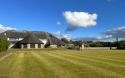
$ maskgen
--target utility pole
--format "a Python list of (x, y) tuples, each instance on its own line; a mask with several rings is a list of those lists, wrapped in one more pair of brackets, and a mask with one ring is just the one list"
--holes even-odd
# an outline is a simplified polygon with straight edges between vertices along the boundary
[(119, 44), (119, 40), (117, 35), (116, 40), (116, 46), (118, 50)]
[(110, 40), (109, 44), (110, 42), (110, 50), (112, 50), (112, 42)]
[(7, 44), (8, 46), (7, 42), (7, 38), (6, 34), (7, 36), (6, 31), (4, 34), (6, 42), (6, 51), (7, 49)]

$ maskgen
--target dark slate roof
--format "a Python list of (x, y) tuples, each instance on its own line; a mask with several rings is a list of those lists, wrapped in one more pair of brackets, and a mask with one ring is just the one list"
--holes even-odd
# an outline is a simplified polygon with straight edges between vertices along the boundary
[(7, 31), (6, 31), (2, 33), (0, 33), (0, 39), (2, 37), (3, 38), (7, 38), (5, 37), (10, 38), (25, 38), (30, 34), (34, 35), (38, 38), (43, 39), (48, 39), (49, 41), (48, 40), (49, 44), (54, 45), (52, 44), (60, 45), (64, 43), (62, 41), (51, 34), (47, 32), (35, 31), (19, 31), (13, 30), (9, 30)]
[[(1, 37), (7, 38), (5, 37), (14, 38), (23, 38), (27, 36), (29, 34), (34, 34), (40, 38), (42, 39), (46, 39), (46, 33), (45, 35), (46, 32), (32, 31), (17, 31), (13, 30), (9, 30), (7, 31), (6, 31), (0, 34), (0, 38)], [(6, 35), (5, 36), (5, 34), (6, 34)]]
[(65, 45), (65, 43), (61, 41), (61, 40), (50, 34), (49, 35), (51, 39), (51, 44), (61, 45)]
[(39, 40), (40, 39), (36, 36), (34, 35), (36, 34), (29, 34), (29, 35), (25, 37), (22, 41), (19, 42), (22, 43), (33, 43), (36, 44), (34, 43), (39, 44), (43, 44), (43, 42)]

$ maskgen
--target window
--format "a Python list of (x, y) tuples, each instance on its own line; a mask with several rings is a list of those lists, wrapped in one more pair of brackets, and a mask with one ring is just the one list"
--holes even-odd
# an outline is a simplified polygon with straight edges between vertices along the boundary
[(41, 48), (41, 44), (38, 44), (38, 48)]
[(23, 48), (27, 48), (27, 44), (23, 44)]
[(35, 44), (30, 44), (30, 48), (35, 48)]

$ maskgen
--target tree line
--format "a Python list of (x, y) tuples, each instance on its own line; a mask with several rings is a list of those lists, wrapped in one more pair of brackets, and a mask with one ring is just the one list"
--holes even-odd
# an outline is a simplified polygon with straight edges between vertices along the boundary
[(87, 45), (85, 46), (92, 47), (117, 47), (117, 49), (125, 49), (125, 40), (118, 41), (112, 42), (107, 42), (95, 41), (97, 42), (89, 41), (78, 41), (68, 40), (64, 38), (60, 39), (67, 44), (74, 44), (75, 46), (78, 45), (82, 45), (83, 43)]
[(9, 42), (6, 40), (8, 39), (0, 38), (0, 52), (5, 51), (7, 50), (9, 46)]

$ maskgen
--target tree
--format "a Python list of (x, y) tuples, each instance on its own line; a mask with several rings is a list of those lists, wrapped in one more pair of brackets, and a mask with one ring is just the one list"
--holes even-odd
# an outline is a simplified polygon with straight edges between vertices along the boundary
[(82, 45), (82, 41), (75, 41), (72, 43), (76, 46), (81, 46)]
[(61, 41), (67, 44), (68, 43), (69, 43), (71, 42), (66, 39), (67, 38), (62, 38)]
[(122, 41), (117, 42), (119, 43), (116, 42), (117, 46), (117, 49), (125, 49), (125, 41), (124, 40)]

